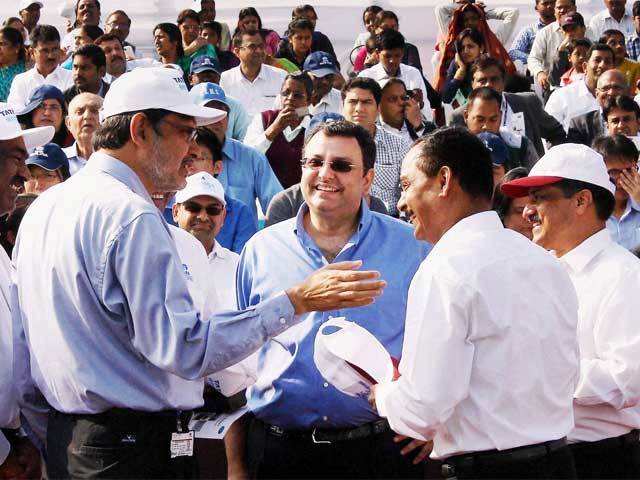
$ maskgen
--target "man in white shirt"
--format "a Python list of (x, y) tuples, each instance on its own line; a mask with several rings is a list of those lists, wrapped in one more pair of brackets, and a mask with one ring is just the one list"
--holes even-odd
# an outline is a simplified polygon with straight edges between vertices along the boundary
[(209, 260), (204, 262), (207, 267), (210, 284), (215, 278), (216, 288), (216, 308), (220, 310), (233, 310), (237, 309), (236, 292), (236, 270), (239, 259), (239, 255), (221, 246), (215, 239), (222, 228), (226, 216), (224, 190), (221, 183), (210, 174), (206, 172), (200, 172), (187, 177), (187, 186), (176, 193), (176, 202), (173, 207), (172, 212), (174, 220), (182, 230), (191, 234), (201, 243)]
[(93, 152), (93, 140), (94, 134), (100, 123), (99, 116), (99, 112), (103, 103), (102, 97), (91, 93), (79, 93), (70, 103), (68, 109), (68, 114), (65, 120), (66, 125), (75, 140), (74, 144), (63, 149), (69, 161), (69, 173), (72, 175), (79, 171), (85, 164)]
[(578, 478), (640, 478), (640, 447), (637, 430), (640, 426), (640, 328), (637, 316), (640, 305), (640, 260), (613, 241), (605, 225), (613, 210), (615, 189), (601, 155), (585, 145), (564, 144), (551, 148), (525, 178), (506, 183), (501, 187), (504, 193), (513, 197), (529, 196), (523, 215), (533, 226), (533, 241), (554, 253), (570, 276), (578, 296), (579, 307), (578, 334), (580, 357), (580, 375), (574, 395), (575, 426), (568, 436), (575, 461)]
[(314, 115), (321, 113), (335, 113), (340, 114), (342, 111), (342, 99), (341, 92), (337, 89), (332, 87), (335, 77), (339, 72), (333, 56), (325, 52), (317, 51), (309, 54), (305, 60), (303, 67), (304, 72), (308, 73), (313, 81), (313, 92), (309, 108), (309, 114)]
[(263, 111), (272, 109), (277, 95), (279, 94), (286, 75), (286, 71), (263, 64), (266, 57), (264, 40), (259, 32), (244, 32), (233, 38), (233, 51), (240, 60), (240, 65), (222, 73), (220, 83), (226, 94), (237, 98), (245, 108), (248, 114), (252, 116)]
[[(576, 7), (575, 0), (556, 0), (554, 12), (557, 20), (537, 32), (537, 33), (529, 55), (527, 65), (530, 72), (536, 83), (546, 90), (550, 88), (550, 74), (553, 63), (557, 55), (558, 48), (564, 39), (565, 36), (559, 22), (562, 16), (576, 11)], [(597, 38), (588, 27), (585, 36), (594, 42)]]
[(570, 122), (573, 118), (590, 111), (599, 109), (599, 104), (595, 96), (598, 79), (602, 73), (613, 68), (614, 53), (610, 47), (604, 44), (596, 43), (588, 50), (584, 80), (573, 82), (565, 87), (559, 88), (552, 93), (545, 107), (545, 111), (557, 119), (568, 132)]
[(52, 85), (63, 91), (73, 86), (73, 75), (71, 71), (61, 68), (59, 64), (61, 54), (60, 47), (60, 37), (56, 28), (49, 25), (38, 25), (31, 34), (32, 50), (35, 63), (33, 68), (16, 76), (13, 80), (7, 100), (9, 104), (15, 108), (20, 109), (26, 105), (31, 94), (34, 89), (44, 84)]
[[(13, 267), (4, 249), (0, 248), (0, 471), (0, 478), (40, 478), (40, 454), (20, 430), (20, 407), (15, 385), (13, 327), (10, 285), (11, 287)], [(55, 132), (52, 126), (22, 130), (12, 109), (6, 104), (0, 102), (0, 217), (10, 213), (15, 207), (17, 192), (13, 184), (14, 176), (19, 175), (28, 178), (29, 174), (25, 165), (28, 150), (44, 145), (52, 139)]]
[(434, 129), (435, 125), (430, 122), (424, 121), (420, 110), (418, 101), (414, 98), (415, 92), (407, 90), (402, 80), (398, 78), (392, 78), (383, 83), (382, 89), (382, 95), (380, 105), (379, 125), (386, 131), (404, 138), (407, 142), (411, 143), (417, 138)]
[(495, 212), (491, 211), (493, 188), (491, 155), (480, 140), (464, 129), (456, 127), (439, 130), (416, 143), (403, 161), (401, 181), (403, 193), (398, 206), (413, 223), (415, 238), (433, 243), (435, 247), (416, 273), (409, 289), (404, 342), (398, 380), (376, 385), (372, 398), (381, 416), (386, 417), (395, 433), (433, 442), (432, 457), (444, 460), (443, 474), (449, 478), (572, 478), (573, 466), (565, 438), (573, 427), (572, 397), (578, 373), (577, 320), (577, 298), (567, 274), (553, 258), (522, 235), (504, 228)]
[(613, 29), (622, 32), (627, 40), (635, 33), (635, 29), (632, 13), (626, 10), (626, 0), (604, 0), (605, 9), (594, 15), (589, 23), (590, 28), (596, 38), (600, 38), (604, 31)]
[(391, 78), (400, 78), (404, 82), (407, 89), (416, 93), (421, 104), (421, 110), (423, 115), (426, 120), (432, 120), (432, 115), (424, 78), (417, 68), (401, 63), (405, 48), (406, 43), (402, 34), (394, 30), (387, 30), (377, 37), (376, 44), (376, 51), (378, 52), (379, 62), (374, 66), (364, 70), (358, 74), (362, 77), (373, 78), (382, 86), (383, 82)]

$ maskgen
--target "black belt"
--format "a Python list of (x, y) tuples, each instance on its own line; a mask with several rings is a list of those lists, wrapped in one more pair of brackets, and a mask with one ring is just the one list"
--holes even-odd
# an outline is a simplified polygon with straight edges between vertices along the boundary
[(456, 476), (456, 470), (464, 471), (473, 469), (476, 462), (482, 462), (484, 465), (493, 463), (498, 464), (535, 460), (567, 446), (566, 437), (562, 439), (504, 450), (492, 450), (460, 455), (450, 457), (445, 460), (442, 469), (442, 475), (446, 478), (450, 478)]
[(621, 446), (626, 446), (640, 442), (640, 430), (634, 429), (626, 434), (616, 437), (609, 438), (593, 442), (579, 442), (571, 445), (571, 448), (579, 449), (582, 447), (592, 447), (597, 446), (603, 448), (618, 448)]
[(388, 421), (385, 418), (380, 420), (364, 424), (358, 427), (347, 429), (320, 429), (316, 428), (312, 430), (296, 430), (286, 431), (275, 425), (264, 424), (265, 432), (277, 437), (292, 439), (309, 440), (317, 444), (330, 444), (336, 442), (355, 440), (364, 438), (386, 432), (390, 429)]
[(140, 422), (157, 420), (170, 421), (174, 421), (178, 429), (182, 431), (187, 431), (189, 422), (193, 412), (190, 410), (186, 411), (178, 410), (166, 410), (153, 412), (136, 410), (121, 408), (113, 408), (100, 413), (88, 414), (71, 414), (52, 410), (52, 413), (65, 416), (91, 419), (96, 422), (114, 420), (123, 420)]

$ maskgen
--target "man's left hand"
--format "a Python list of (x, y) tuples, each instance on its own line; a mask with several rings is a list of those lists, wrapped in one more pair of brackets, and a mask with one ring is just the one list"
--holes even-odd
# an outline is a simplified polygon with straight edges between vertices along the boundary
[(621, 186), (629, 195), (636, 203), (640, 203), (640, 174), (637, 170), (632, 168), (632, 169), (623, 170), (620, 175), (619, 182)]
[(406, 456), (410, 453), (417, 450), (417, 454), (412, 462), (415, 466), (416, 465), (424, 461), (430, 454), (433, 448), (433, 441), (426, 441), (415, 439), (410, 439), (409, 437), (402, 435), (396, 435), (393, 442), (397, 443), (409, 440), (411, 440), (402, 448), (400, 453), (404, 456)]

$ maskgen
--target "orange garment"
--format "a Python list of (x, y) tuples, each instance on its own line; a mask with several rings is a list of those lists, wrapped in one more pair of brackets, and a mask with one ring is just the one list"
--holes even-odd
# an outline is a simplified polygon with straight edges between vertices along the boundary
[(462, 5), (454, 11), (449, 26), (444, 49), (441, 54), (438, 66), (435, 73), (434, 84), (435, 89), (440, 92), (444, 86), (448, 67), (450, 62), (455, 58), (455, 41), (458, 35), (463, 29), (460, 25), (462, 24), (462, 14), (468, 9), (474, 9), (480, 18), (476, 28), (483, 36), (485, 43), (484, 47), (485, 53), (494, 58), (498, 59), (504, 64), (507, 74), (515, 74), (516, 68), (503, 45), (491, 30), (487, 22), (485, 12), (480, 6), (471, 3), (467, 3)]

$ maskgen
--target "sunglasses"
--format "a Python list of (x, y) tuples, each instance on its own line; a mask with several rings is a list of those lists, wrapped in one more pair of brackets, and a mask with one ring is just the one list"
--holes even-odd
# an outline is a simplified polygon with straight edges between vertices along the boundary
[(216, 204), (208, 205), (204, 207), (197, 203), (193, 202), (185, 202), (183, 205), (186, 210), (191, 213), (199, 214), (203, 208), (209, 216), (217, 216), (221, 214), (225, 207)]
[[(350, 172), (356, 168), (353, 164), (345, 160), (340, 159), (336, 159), (329, 162), (329, 167), (335, 172), (342, 173), (346, 173)], [(303, 158), (301, 161), (303, 167), (308, 168), (312, 170), (319, 170), (324, 164), (326, 160), (319, 158)]]

